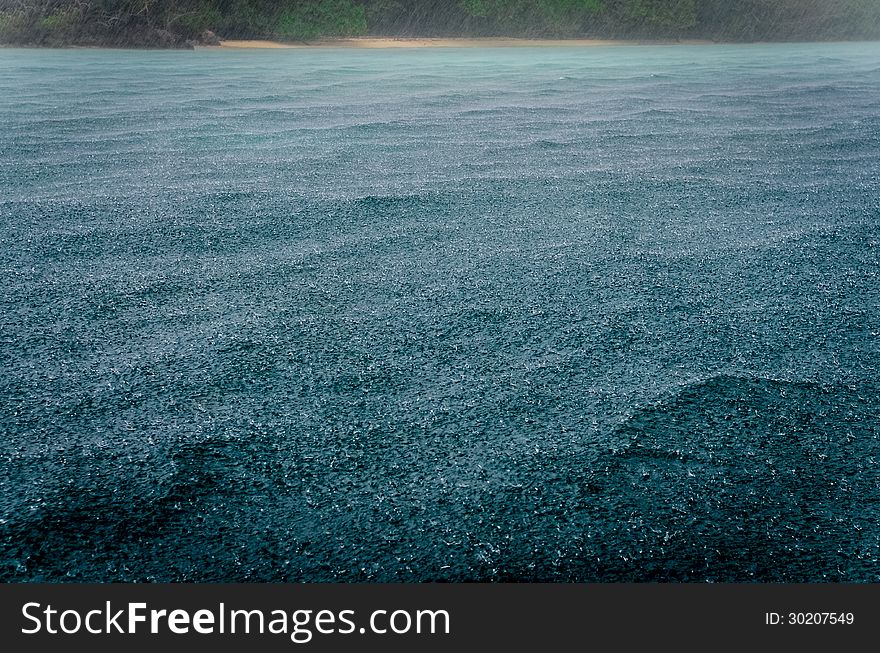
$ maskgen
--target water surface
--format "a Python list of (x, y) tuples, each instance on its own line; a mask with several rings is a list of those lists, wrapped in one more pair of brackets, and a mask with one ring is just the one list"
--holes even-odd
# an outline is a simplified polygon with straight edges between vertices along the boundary
[(419, 581), (424, 580), (657, 581), (879, 581), (880, 480), (880, 44), (785, 45), (360, 51), (316, 50), (156, 52), (0, 50), (0, 578), (9, 581)]

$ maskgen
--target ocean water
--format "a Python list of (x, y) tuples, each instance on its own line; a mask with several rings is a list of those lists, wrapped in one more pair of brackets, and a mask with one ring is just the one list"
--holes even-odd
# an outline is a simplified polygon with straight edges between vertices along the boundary
[(331, 50), (157, 52), (0, 49), (0, 580), (14, 581), (880, 581), (880, 44), (771, 45), (381, 51)]

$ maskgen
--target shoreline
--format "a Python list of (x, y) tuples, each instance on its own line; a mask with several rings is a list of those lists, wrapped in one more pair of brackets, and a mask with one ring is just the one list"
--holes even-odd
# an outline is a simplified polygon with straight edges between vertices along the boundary
[(147, 50), (151, 51), (168, 50), (190, 50), (211, 51), (234, 50), (297, 49), (384, 49), (529, 48), (645, 46), (761, 45), (778, 44), (880, 44), (880, 40), (850, 39), (810, 40), (758, 40), (742, 41), (730, 40), (692, 39), (547, 39), (504, 37), (353, 37), (318, 39), (306, 42), (293, 42), (263, 39), (222, 39), (218, 45), (193, 44), (186, 47), (164, 47), (87, 44), (69, 44), (49, 45), (29, 43), (0, 43), (0, 49), (91, 50)]
[(324, 39), (308, 42), (286, 42), (270, 40), (222, 40), (219, 46), (195, 46), (199, 49), (213, 50), (222, 49), (299, 49), (322, 48), (377, 49), (455, 48), (475, 48), (486, 47), (505, 48), (528, 47), (594, 47), (648, 45), (708, 45), (717, 43), (710, 40), (663, 40), (657, 41), (610, 39), (532, 39), (501, 37), (457, 38), (420, 38), (358, 37), (356, 38)]

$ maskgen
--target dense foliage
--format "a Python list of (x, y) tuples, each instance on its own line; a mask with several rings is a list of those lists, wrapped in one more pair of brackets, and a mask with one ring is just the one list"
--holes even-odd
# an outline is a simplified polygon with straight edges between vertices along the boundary
[(409, 36), (517, 36), (522, 37), (703, 38), (725, 40), (856, 39), (880, 37), (880, 0), (0, 0), (0, 42), (48, 45), (80, 44), (173, 47), (201, 39), (207, 29), (225, 38), (268, 38), (303, 41), (321, 38), (366, 35)]

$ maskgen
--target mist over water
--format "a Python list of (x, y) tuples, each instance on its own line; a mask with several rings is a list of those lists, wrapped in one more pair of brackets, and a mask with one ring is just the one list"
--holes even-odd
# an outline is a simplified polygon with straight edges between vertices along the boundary
[(0, 50), (0, 578), (9, 581), (338, 581), (502, 580), (877, 581), (880, 546), (880, 195), (880, 44), (783, 45), (431, 50), (318, 50), (161, 52)]

